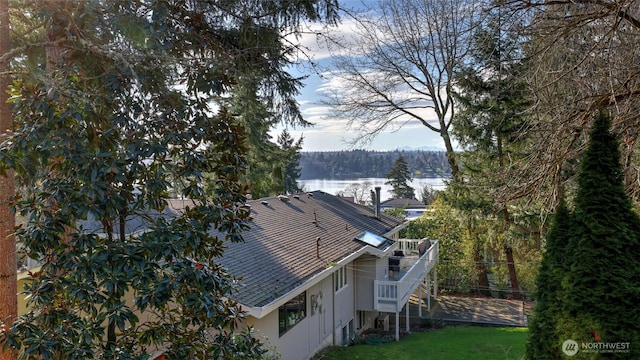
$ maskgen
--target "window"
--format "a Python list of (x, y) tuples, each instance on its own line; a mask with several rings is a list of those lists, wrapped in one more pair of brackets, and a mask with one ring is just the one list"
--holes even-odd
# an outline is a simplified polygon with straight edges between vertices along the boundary
[(349, 324), (342, 328), (342, 345), (348, 346), (355, 338), (354, 324), (353, 319), (347, 323)]
[(347, 285), (347, 270), (346, 266), (344, 266), (337, 270), (334, 274), (334, 287), (336, 292), (338, 291)]
[(302, 293), (283, 305), (279, 309), (279, 335), (281, 336), (305, 318), (306, 314), (306, 292)]

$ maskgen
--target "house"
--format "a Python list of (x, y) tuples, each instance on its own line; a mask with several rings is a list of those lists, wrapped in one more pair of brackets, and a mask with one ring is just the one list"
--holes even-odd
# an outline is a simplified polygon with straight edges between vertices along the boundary
[(391, 199), (381, 202), (380, 206), (382, 211), (383, 210), (395, 208), (399, 208), (404, 209), (406, 215), (406, 219), (411, 220), (422, 216), (427, 208), (425, 204), (415, 199), (403, 198), (397, 199)]
[[(277, 349), (283, 360), (306, 359), (328, 345), (347, 345), (358, 334), (370, 328), (387, 325), (390, 313), (398, 319), (403, 310), (408, 318), (407, 303), (411, 294), (422, 289), (422, 283), (436, 283), (435, 266), (438, 254), (438, 241), (423, 242), (428, 248), (419, 253), (418, 247), (422, 240), (398, 239), (405, 222), (397, 218), (320, 191), (298, 195), (274, 197), (249, 202), (253, 219), (252, 229), (244, 234), (245, 243), (229, 244), (221, 261), (231, 274), (244, 276), (239, 293), (233, 297), (249, 315), (246, 323), (257, 330), (256, 336)], [(399, 321), (395, 321), (395, 334), (399, 337)]]
[[(229, 243), (220, 262), (231, 275), (242, 277), (238, 292), (229, 296), (239, 303), (247, 314), (246, 324), (254, 327), (256, 337), (278, 352), (282, 360), (306, 360), (328, 345), (347, 345), (356, 336), (369, 328), (389, 326), (389, 316), (395, 316), (395, 336), (399, 338), (399, 318), (402, 313), (408, 318), (408, 299), (416, 291), (419, 298), (437, 296), (436, 286), (429, 286), (437, 283), (435, 268), (438, 258), (438, 242), (434, 240), (414, 239), (399, 239), (399, 232), (405, 225), (405, 221), (381, 212), (379, 207), (369, 208), (320, 191), (288, 196), (280, 196), (247, 201), (252, 215), (251, 229), (242, 234), (245, 240), (241, 243)], [(164, 213), (169, 214), (184, 207), (184, 200), (174, 200)], [(132, 221), (127, 223), (131, 232), (138, 231), (145, 226)]]

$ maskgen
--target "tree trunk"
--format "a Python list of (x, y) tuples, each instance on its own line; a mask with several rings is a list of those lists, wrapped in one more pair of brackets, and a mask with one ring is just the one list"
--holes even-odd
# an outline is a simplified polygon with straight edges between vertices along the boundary
[(443, 123), (442, 131), (440, 133), (442, 139), (445, 145), (446, 153), (447, 160), (450, 167), (453, 181), (460, 181), (460, 173), (458, 165), (457, 156), (455, 152), (452, 144), (450, 135), (446, 126), (445, 128)]
[[(8, 320), (5, 326), (10, 326), (17, 316), (17, 270), (16, 247), (15, 239), (13, 235), (15, 223), (15, 217), (10, 208), (10, 203), (15, 194), (15, 184), (13, 172), (7, 169), (6, 176), (0, 176), (0, 321)], [(2, 59), (0, 63), (0, 137), (12, 127), (12, 113), (11, 106), (7, 102), (8, 95), (6, 91), (10, 83), (9, 60), (7, 56), (10, 50), (9, 25), (9, 5), (8, 0), (0, 0), (0, 55)], [(0, 351), (0, 360), (16, 359), (17, 353), (10, 350), (4, 353)]]
[(485, 296), (489, 296), (491, 295), (485, 260), (482, 254), (482, 250), (479, 246), (475, 246), (473, 255), (474, 257), (474, 262), (477, 273), (478, 291), (479, 294)]
[[(505, 242), (503, 247), (507, 263), (509, 273), (509, 277), (512, 289), (512, 295), (514, 299), (520, 299), (519, 285), (513, 257), (513, 249)], [(503, 206), (502, 212), (504, 219), (505, 226), (503, 231), (508, 231), (509, 227), (513, 225), (511, 219), (507, 206)]]
[(509, 272), (509, 276), (512, 289), (513, 299), (520, 299), (521, 297), (519, 289), (519, 285), (513, 257), (513, 249), (505, 244), (504, 249)]

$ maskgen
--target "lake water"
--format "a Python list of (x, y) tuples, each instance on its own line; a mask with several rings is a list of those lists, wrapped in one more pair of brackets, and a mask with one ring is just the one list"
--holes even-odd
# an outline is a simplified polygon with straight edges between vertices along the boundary
[[(367, 182), (371, 184), (371, 191), (377, 186), (381, 186), (381, 200), (384, 201), (392, 197), (390, 191), (392, 187), (384, 184), (389, 180), (385, 178), (358, 178), (356, 179), (347, 179), (343, 180), (329, 179), (321, 179), (299, 180), (297, 181), (305, 191), (311, 191), (320, 190), (333, 195), (345, 190), (347, 186), (356, 183), (363, 184)], [(415, 189), (415, 194), (419, 200), (422, 188), (426, 185), (430, 185), (434, 190), (441, 190), (445, 188), (442, 178), (418, 178), (413, 180), (408, 184)]]

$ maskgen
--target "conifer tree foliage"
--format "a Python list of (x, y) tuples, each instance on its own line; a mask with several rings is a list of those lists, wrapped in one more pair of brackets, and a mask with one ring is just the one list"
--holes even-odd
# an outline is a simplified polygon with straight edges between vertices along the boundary
[[(547, 248), (538, 274), (535, 315), (530, 324), (530, 337), (527, 346), (527, 357), (531, 359), (562, 359), (562, 343), (570, 339), (576, 341), (580, 348), (576, 358), (608, 358), (635, 359), (640, 356), (640, 348), (636, 345), (640, 339), (640, 326), (636, 320), (640, 317), (640, 312), (635, 301), (640, 295), (640, 240), (640, 219), (632, 209), (631, 201), (625, 191), (618, 141), (610, 132), (610, 120), (608, 115), (601, 111), (596, 117), (590, 135), (590, 141), (581, 165), (578, 181), (579, 185), (572, 213), (562, 201), (557, 211), (554, 223), (547, 239)], [(580, 353), (581, 343), (621, 343), (630, 345), (626, 352), (610, 353), (600, 352)]]
[(590, 141), (581, 165), (574, 210), (575, 228), (571, 231), (567, 251), (567, 272), (563, 278), (561, 294), (562, 311), (558, 321), (558, 342), (573, 338), (579, 345), (583, 342), (630, 343), (630, 353), (596, 354), (591, 358), (609, 358), (632, 359), (640, 358), (640, 311), (636, 301), (640, 296), (640, 220), (632, 208), (631, 202), (625, 191), (618, 140), (610, 133), (610, 117), (602, 111), (597, 115), (590, 134)]
[[(222, 106), (213, 106), (220, 97), (233, 95), (231, 88), (244, 76), (253, 76), (257, 90), (271, 100), (267, 108), (292, 122), (301, 120), (293, 97), (299, 83), (284, 70), (292, 50), (282, 38), (282, 30), (295, 30), (302, 20), (331, 20), (336, 6), (332, 1), (166, 1), (47, 1), (25, 4), (25, 13), (46, 29), (47, 38), (26, 44), (10, 94), (16, 123), (12, 134), (0, 144), (0, 167), (15, 171), (20, 194), (12, 205), (27, 221), (15, 233), (27, 256), (41, 263), (25, 289), (31, 309), (0, 336), (3, 347), (17, 349), (21, 358), (54, 359), (146, 359), (158, 348), (170, 358), (199, 359), (262, 358), (265, 350), (249, 329), (238, 327), (244, 315), (238, 305), (229, 299), (237, 282), (215, 260), (223, 254), (225, 241), (242, 241), (242, 231), (247, 228), (250, 214), (244, 206), (247, 132), (240, 119)], [(38, 46), (55, 47), (60, 53), (52, 63), (29, 51)], [(168, 212), (170, 192), (179, 191), (178, 211)]]
[(527, 345), (526, 352), (528, 359), (562, 359), (561, 347), (563, 340), (559, 339), (558, 328), (558, 320), (561, 310), (561, 280), (568, 270), (566, 259), (569, 254), (566, 250), (572, 229), (572, 215), (565, 202), (562, 198), (560, 203), (555, 213), (553, 223), (546, 239), (546, 247), (536, 280), (535, 309), (534, 317), (529, 321), (529, 339)]
[(300, 176), (301, 171), (299, 167), (300, 161), (300, 151), (302, 148), (303, 137), (295, 141), (289, 132), (285, 129), (278, 137), (278, 143), (282, 152), (283, 172), (282, 177), (284, 193), (291, 194), (301, 191), (300, 187), (297, 182), (297, 181)]
[(282, 192), (283, 187), (283, 181), (281, 167), (283, 152), (277, 144), (273, 142), (269, 131), (277, 124), (278, 120), (273, 112), (269, 110), (258, 90), (256, 81), (244, 79), (234, 86), (232, 91), (233, 95), (228, 99), (224, 98), (222, 104), (230, 103), (229, 106), (234, 114), (238, 114), (238, 118), (246, 130), (247, 136), (248, 152), (247, 156), (248, 170), (245, 177), (248, 188), (248, 192), (254, 198), (275, 195)]
[(402, 198), (415, 199), (415, 191), (408, 183), (412, 179), (408, 164), (404, 159), (402, 155), (400, 155), (395, 161), (390, 171), (384, 177), (390, 180), (385, 183), (386, 184), (392, 186), (391, 192), (395, 198)]

